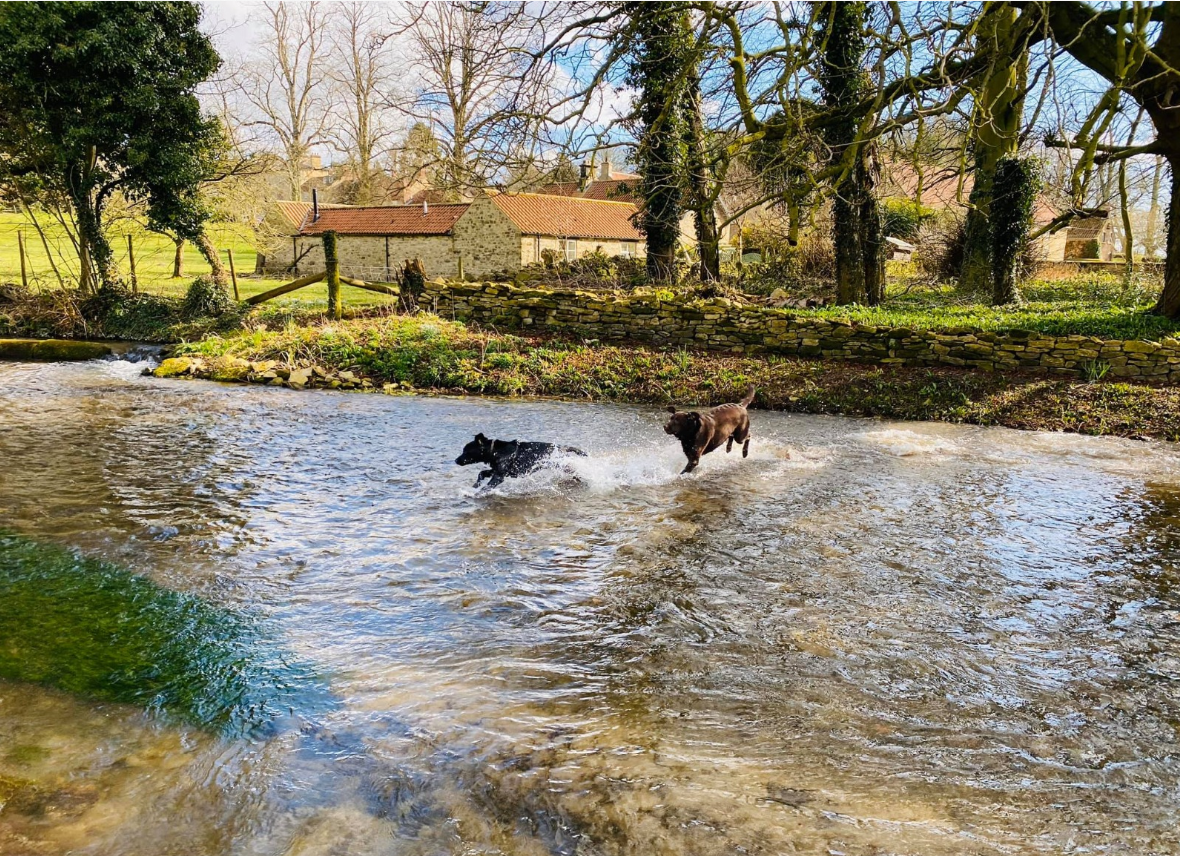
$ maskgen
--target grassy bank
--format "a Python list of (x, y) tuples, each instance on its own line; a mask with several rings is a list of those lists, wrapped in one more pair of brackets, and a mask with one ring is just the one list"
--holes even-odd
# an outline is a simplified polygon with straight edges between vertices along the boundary
[(178, 346), (161, 373), (298, 386), (372, 387), (392, 392), (407, 389), (509, 396), (530, 395), (601, 401), (710, 405), (736, 399), (751, 382), (758, 387), (757, 407), (789, 411), (940, 421), (1180, 440), (1180, 388), (1126, 383), (1086, 383), (1031, 375), (857, 365), (592, 344), (550, 337), (529, 338), (479, 331), (429, 316), (388, 316), (347, 321), (255, 329)]
[(288, 663), (250, 617), (220, 608), (198, 597), (168, 590), (125, 570), (0, 530), (0, 678), (44, 684), (91, 698), (135, 704), (164, 711), (194, 725), (233, 734), (256, 730), (284, 713), (297, 696), (315, 688), (304, 668)]
[(1154, 340), (1180, 332), (1180, 322), (1149, 314), (1158, 297), (1161, 285), (1157, 280), (1134, 279), (1129, 285), (1111, 274), (1094, 274), (1067, 280), (1029, 282), (1022, 285), (1023, 303), (997, 308), (982, 303), (980, 295), (967, 295), (948, 285), (916, 285), (900, 279), (889, 284), (884, 305), (876, 307), (851, 306), (796, 310), (799, 316), (846, 320), (868, 325), (929, 330), (973, 329), (991, 332), (1013, 329), (1029, 330), (1049, 335), (1082, 335), (1113, 339), (1141, 339)]

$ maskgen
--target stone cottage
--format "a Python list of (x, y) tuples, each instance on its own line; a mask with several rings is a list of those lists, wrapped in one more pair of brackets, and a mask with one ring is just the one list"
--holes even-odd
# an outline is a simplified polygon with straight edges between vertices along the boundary
[(371, 281), (391, 281), (407, 259), (422, 258), (428, 277), (486, 276), (500, 272), (514, 272), (547, 256), (571, 260), (597, 251), (607, 255), (640, 256), (645, 252), (644, 238), (632, 222), (637, 209), (632, 203), (531, 194), (487, 193), (468, 203), (368, 207), (316, 206), (292, 202), (277, 203), (265, 221), (270, 231), (288, 231), (270, 239), (264, 270), (273, 275), (297, 275), (323, 269), (322, 234), (331, 229), (337, 233), (342, 273)]

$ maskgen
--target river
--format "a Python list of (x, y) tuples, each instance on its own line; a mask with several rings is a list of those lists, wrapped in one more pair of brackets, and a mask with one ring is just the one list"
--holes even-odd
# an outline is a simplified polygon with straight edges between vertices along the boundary
[[(0, 775), (38, 783), (40, 797), (0, 808), (0, 853), (122, 856), (528, 854), (1180, 854), (1180, 447), (1116, 439), (754, 412), (751, 457), (711, 453), (692, 476), (678, 477), (684, 459), (657, 409), (577, 403), (307, 392), (142, 378), (137, 364), (0, 364), (0, 527), (115, 562), (169, 587), (263, 614), (283, 643), (322, 675), (335, 702), (262, 736), (217, 736), (129, 706), (90, 701), (40, 686), (0, 682)], [(590, 453), (567, 473), (536, 474), (489, 493), (472, 489), (477, 471), (452, 462), (474, 433), (577, 445)]]

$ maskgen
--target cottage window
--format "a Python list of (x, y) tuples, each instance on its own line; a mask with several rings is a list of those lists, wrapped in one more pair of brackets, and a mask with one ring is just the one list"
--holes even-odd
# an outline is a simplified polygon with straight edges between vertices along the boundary
[(564, 240), (564, 252), (566, 261), (575, 261), (577, 258), (577, 240), (572, 238)]
[(542, 261), (542, 245), (540, 236), (534, 236), (533, 261), (538, 262)]
[(637, 253), (637, 242), (633, 241), (621, 241), (621, 255), (627, 258), (634, 258)]

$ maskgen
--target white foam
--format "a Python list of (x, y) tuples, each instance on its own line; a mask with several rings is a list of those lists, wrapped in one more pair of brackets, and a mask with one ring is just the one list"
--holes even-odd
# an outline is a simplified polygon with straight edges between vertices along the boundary
[(890, 428), (860, 434), (858, 440), (874, 445), (891, 454), (901, 457), (920, 455), (938, 454), (955, 450), (958, 446), (955, 442), (944, 437), (919, 433), (905, 429)]
[(553, 457), (549, 465), (519, 478), (508, 479), (491, 491), (471, 489), (471, 495), (489, 492), (504, 495), (528, 495), (550, 492), (565, 492), (573, 489), (604, 493), (624, 488), (668, 485), (683, 479), (722, 477), (729, 472), (748, 471), (742, 475), (768, 477), (781, 473), (785, 469), (815, 469), (825, 465), (828, 456), (804, 453), (790, 446), (755, 438), (748, 458), (742, 459), (738, 444), (728, 455), (723, 448), (706, 455), (693, 473), (681, 475), (686, 459), (678, 444), (645, 445), (586, 455), (560, 454)]

